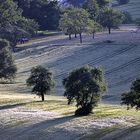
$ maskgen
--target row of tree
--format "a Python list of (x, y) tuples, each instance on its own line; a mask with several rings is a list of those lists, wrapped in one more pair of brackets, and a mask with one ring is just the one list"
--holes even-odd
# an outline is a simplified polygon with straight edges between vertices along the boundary
[[(64, 96), (68, 99), (68, 105), (76, 102), (76, 105), (78, 109), (75, 111), (75, 115), (79, 116), (86, 115), (90, 114), (94, 108), (95, 107), (97, 106), (103, 95), (103, 94), (106, 90), (106, 86), (102, 69), (89, 66), (85, 66), (71, 72), (68, 77), (63, 80), (63, 85), (65, 88)], [(49, 69), (46, 69), (41, 66), (38, 66), (31, 69), (31, 74), (29, 78), (27, 80), (27, 84), (28, 86), (32, 86), (32, 92), (42, 97), (42, 101), (44, 101), (44, 95), (51, 91), (51, 90), (54, 86), (54, 82), (52, 76), (52, 71), (51, 73)], [(127, 106), (129, 110), (130, 106), (131, 108), (135, 107), (136, 109), (140, 109), (140, 77), (133, 82), (129, 92), (123, 93), (122, 96), (122, 104), (128, 105)]]
[(109, 34), (111, 33), (111, 28), (118, 28), (118, 26), (122, 23), (125, 18), (125, 17), (122, 12), (118, 11), (108, 7), (106, 4), (107, 4), (107, 1), (102, 2), (97, 0), (85, 0), (85, 1), (81, 7), (82, 8), (76, 8), (72, 6), (67, 8), (61, 18), (59, 24), (60, 29), (64, 31), (65, 33), (69, 35), (69, 39), (71, 39), (71, 35), (74, 34), (75, 34), (75, 38), (78, 33), (80, 37), (80, 41), (82, 44), (82, 33), (85, 32), (92, 33), (94, 39), (94, 37), (95, 33), (102, 30), (102, 26), (104, 28), (108, 28)]
[(11, 44), (14, 52), (15, 50), (15, 45), (16, 47), (18, 41), (22, 38), (29, 38), (35, 35), (38, 29), (39, 30), (47, 30), (45, 29), (54, 30), (59, 29), (69, 35), (69, 39), (71, 39), (71, 35), (74, 34), (76, 38), (78, 33), (80, 37), (80, 41), (82, 44), (82, 33), (85, 32), (91, 33), (94, 39), (95, 32), (100, 31), (104, 28), (108, 28), (110, 34), (111, 32), (111, 28), (116, 28), (122, 23), (125, 18), (123, 14), (119, 11), (117, 11), (113, 9), (108, 7), (109, 1), (107, 0), (87, 0), (81, 1), (82, 3), (79, 7), (75, 8), (76, 5), (74, 3), (77, 1), (67, 0), (67, 3), (73, 4), (75, 6), (61, 7), (60, 6), (57, 0), (52, 1), (44, 0), (13, 0), (2, 0), (0, 4), (0, 38), (8, 40)]

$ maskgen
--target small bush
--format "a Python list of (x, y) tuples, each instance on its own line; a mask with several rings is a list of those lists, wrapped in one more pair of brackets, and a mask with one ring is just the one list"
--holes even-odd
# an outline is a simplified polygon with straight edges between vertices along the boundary
[(93, 113), (92, 112), (93, 107), (92, 104), (87, 104), (87, 105), (77, 109), (75, 112), (75, 116), (85, 116), (91, 114), (89, 113)]

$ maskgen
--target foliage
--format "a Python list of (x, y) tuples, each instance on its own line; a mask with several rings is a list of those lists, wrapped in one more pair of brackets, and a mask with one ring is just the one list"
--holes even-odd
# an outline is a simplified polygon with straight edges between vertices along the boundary
[(99, 7), (96, 0), (85, 0), (84, 5), (83, 3), (83, 8), (90, 14), (90, 18), (94, 20), (96, 20), (97, 16), (99, 13)]
[(60, 20), (59, 26), (60, 24), (60, 29), (61, 29), (65, 32), (69, 34), (69, 38), (71, 39), (71, 34), (79, 34), (80, 36), (80, 41), (82, 44), (82, 34), (85, 30), (86, 32), (86, 28), (88, 24), (89, 17), (89, 13), (85, 10), (81, 8), (77, 8), (72, 7), (68, 8), (64, 14), (62, 16)]
[[(65, 0), (66, 2), (76, 7), (81, 7), (85, 1), (86, 0)], [(106, 6), (109, 2), (109, 0), (96, 0), (97, 4), (101, 7), (102, 7)]]
[(49, 69), (46, 69), (41, 66), (38, 66), (31, 69), (31, 74), (29, 78), (28, 78), (26, 82), (28, 86), (33, 86), (32, 92), (40, 96), (41, 96), (42, 100), (43, 102), (44, 100), (44, 94), (48, 94), (48, 92), (50, 92), (54, 85), (54, 83), (52, 77), (52, 71), (51, 73)]
[(15, 77), (17, 69), (14, 63), (14, 60), (9, 49), (9, 44), (6, 40), (0, 39), (0, 79), (3, 79), (8, 80), (6, 79), (11, 80), (13, 80)]
[(92, 105), (92, 108), (96, 106), (106, 89), (102, 70), (98, 68), (93, 68), (88, 66), (86, 67), (82, 67), (78, 69), (77, 69), (70, 73), (70, 74), (67, 78), (63, 80), (63, 84), (65, 88), (65, 91), (64, 96), (66, 96), (68, 100), (68, 104), (70, 104), (76, 101), (76, 106), (81, 108), (76, 111), (76, 115), (79, 111), (79, 115), (81, 115), (82, 111), (84, 116), (86, 111), (87, 114), (91, 113), (92, 109), (90, 109)]
[(107, 27), (109, 31), (109, 35), (111, 32), (111, 28), (117, 27), (122, 23), (124, 19), (124, 15), (119, 11), (109, 8), (106, 8), (102, 10), (98, 18), (98, 19), (100, 23), (103, 27)]
[(8, 24), (15, 24), (19, 17), (21, 13), (21, 12), (18, 8), (16, 4), (11, 0), (1, 0), (0, 5), (0, 27), (3, 27)]
[(99, 7), (103, 8), (104, 7), (108, 4), (109, 4), (110, 0), (96, 0), (99, 6)]
[(89, 103), (90, 104), (88, 104), (85, 106), (79, 108), (75, 111), (75, 115), (78, 116), (84, 116), (89, 114), (92, 113), (93, 105)]
[(59, 22), (61, 11), (61, 9), (60, 8), (57, 0), (50, 1), (46, 0), (23, 0), (25, 1), (21, 0), (15, 0), (18, 4), (18, 5), (23, 11), (23, 16), (27, 18), (33, 19), (38, 22), (41, 31), (42, 30), (56, 30), (58, 28)]
[(87, 32), (93, 35), (93, 39), (94, 39), (95, 33), (99, 31), (101, 31), (102, 27), (100, 24), (92, 20), (90, 20), (88, 21)]
[(2, 2), (0, 4), (0, 38), (7, 39), (9, 41), (10, 41), (12, 48), (13, 46), (13, 50), (17, 43), (17, 40), (25, 36), (27, 37), (34, 34), (38, 28), (38, 27), (37, 23), (33, 20), (27, 19), (22, 16), (21, 8), (20, 10), (17, 5), (11, 0), (2, 0)]
[(136, 109), (140, 109), (140, 78), (137, 78), (132, 84), (129, 92), (124, 93), (123, 92), (122, 97), (121, 101), (122, 99), (122, 104), (128, 105), (127, 106), (129, 110), (130, 106), (131, 108), (135, 107)]

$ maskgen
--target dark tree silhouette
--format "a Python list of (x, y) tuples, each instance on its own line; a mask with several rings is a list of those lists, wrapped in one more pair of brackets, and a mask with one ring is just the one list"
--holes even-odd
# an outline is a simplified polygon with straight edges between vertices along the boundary
[(31, 74), (29, 78), (27, 80), (27, 85), (29, 86), (33, 86), (32, 91), (34, 93), (40, 96), (41, 96), (43, 102), (45, 100), (44, 95), (49, 93), (54, 86), (54, 83), (52, 77), (52, 72), (49, 71), (51, 70), (43, 68), (42, 66), (38, 66), (31, 69)]
[(79, 107), (76, 111), (75, 114), (78, 115), (87, 115), (92, 112), (92, 110), (97, 104), (100, 100), (101, 96), (102, 96), (106, 89), (105, 82), (104, 83), (103, 73), (101, 69), (87, 66), (88, 67), (82, 67), (71, 72), (69, 76), (65, 79), (63, 80), (63, 84), (65, 88), (65, 91), (64, 96), (66, 96), (68, 100), (68, 104), (72, 103), (75, 101), (77, 102), (76, 106)]

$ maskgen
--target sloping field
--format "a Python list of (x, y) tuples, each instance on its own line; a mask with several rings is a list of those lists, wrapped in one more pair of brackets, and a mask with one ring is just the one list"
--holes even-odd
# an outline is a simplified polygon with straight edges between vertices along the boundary
[[(47, 96), (47, 100), (43, 103), (38, 101), (39, 99), (32, 95), (28, 94), (31, 90), (26, 86), (25, 82), (30, 73), (30, 69), (34, 66), (38, 65), (42, 65), (45, 67), (50, 67), (54, 73), (54, 77), (56, 84), (55, 95), (63, 95), (62, 79), (68, 75), (72, 70), (84, 65), (98, 66), (102, 67), (105, 73), (105, 77), (108, 87), (108, 91), (104, 97), (104, 102), (113, 103), (120, 103), (120, 97), (121, 93), (129, 89), (131, 83), (140, 73), (140, 33), (136, 34), (133, 34), (129, 31), (125, 32), (114, 32), (110, 35), (105, 33), (97, 35), (94, 41), (91, 36), (85, 35), (83, 37), (84, 44), (79, 44), (79, 40), (73, 38), (71, 42), (63, 35), (36, 40), (30, 42), (24, 46), (19, 46), (20, 51), (15, 54), (18, 71), (15, 84), (0, 85), (0, 140), (94, 140), (138, 140), (140, 133), (139, 128), (140, 112), (134, 110), (127, 111), (126, 108), (116, 105), (105, 105), (101, 104), (95, 108), (92, 115), (81, 117), (74, 117), (75, 105), (67, 106), (67, 102), (65, 98), (61, 96)], [(106, 40), (114, 41), (111, 43), (107, 43)]]
[[(46, 39), (44, 42), (27, 47), (26, 49), (15, 54), (16, 58), (16, 62), (19, 70), (17, 75), (17, 79), (16, 84), (2, 86), (1, 90), (7, 90), (11, 91), (12, 90), (21, 93), (26, 93), (30, 91), (30, 89), (26, 87), (25, 81), (29, 75), (30, 69), (34, 66), (38, 65), (42, 65), (45, 67), (49, 67), (52, 69), (56, 83), (55, 95), (63, 95), (64, 90), (62, 84), (62, 79), (69, 75), (68, 73), (77, 68), (85, 65), (98, 66), (104, 69), (106, 82), (107, 82), (108, 90), (104, 97), (105, 101), (116, 103), (113, 101), (119, 101), (121, 93), (127, 91), (129, 88), (131, 83), (134, 79), (140, 75), (140, 48), (139, 41), (140, 33), (133, 35), (129, 32), (116, 32), (111, 35), (105, 34), (98, 34), (95, 40), (92, 40), (90, 36), (84, 35), (84, 42), (82, 45), (78, 43), (79, 40), (72, 39), (72, 41), (68, 41), (66, 37), (62, 36), (58, 36), (55, 38), (56, 40), (51, 41), (51, 37)], [(115, 42), (113, 43), (104, 43), (104, 41), (109, 39)]]
[(120, 10), (129, 12), (134, 20), (140, 18), (140, 0), (129, 0), (131, 1), (127, 4), (115, 7), (116, 8)]

